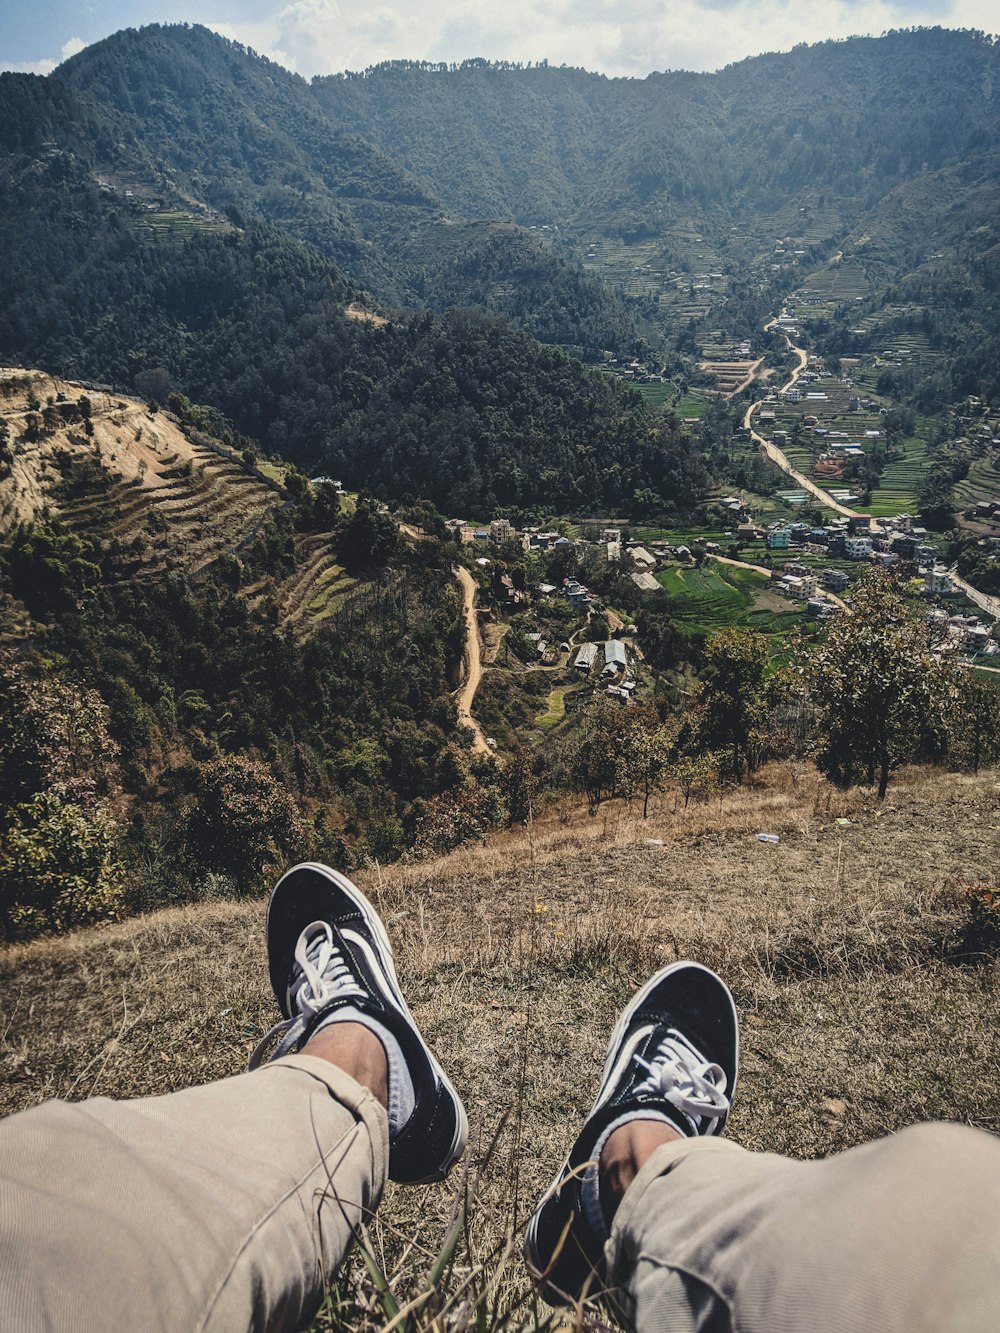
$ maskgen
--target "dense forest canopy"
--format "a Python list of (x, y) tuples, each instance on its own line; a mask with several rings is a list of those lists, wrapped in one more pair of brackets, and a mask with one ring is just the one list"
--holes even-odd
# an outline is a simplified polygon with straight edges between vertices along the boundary
[(376, 321), (349, 318), (344, 308), (357, 293), (330, 261), (265, 224), (203, 230), (175, 239), (136, 225), (142, 214), (94, 185), (85, 172), (59, 158), (8, 177), (0, 211), (0, 235), (7, 260), (0, 317), (0, 356), (127, 388), (151, 367), (164, 368), (172, 385), (194, 400), (212, 403), (269, 450), (387, 496), (426, 496), (447, 512), (488, 510), (498, 504), (563, 508), (623, 505), (638, 490), (652, 488), (667, 509), (690, 510), (705, 484), (704, 468), (675, 429), (666, 423), (653, 432), (634, 393), (490, 315), (473, 311)]

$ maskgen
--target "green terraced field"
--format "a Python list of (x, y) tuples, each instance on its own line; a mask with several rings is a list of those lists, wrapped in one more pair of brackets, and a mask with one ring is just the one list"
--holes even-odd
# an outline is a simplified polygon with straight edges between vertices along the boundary
[(678, 387), (672, 382), (665, 383), (639, 384), (635, 386), (648, 406), (654, 408), (662, 408), (669, 405)]
[(682, 419), (689, 418), (700, 418), (706, 414), (710, 400), (705, 396), (696, 392), (690, 392), (681, 399), (676, 408), (677, 415)]
[(220, 233), (234, 230), (228, 222), (212, 220), (183, 210), (159, 210), (144, 213), (139, 220), (139, 226), (159, 233), (174, 235), (186, 239), (197, 233)]
[(753, 610), (758, 595), (770, 591), (770, 578), (750, 569), (712, 563), (700, 568), (667, 567), (655, 576), (670, 598), (669, 609), (676, 618), (693, 632), (711, 634), (733, 625), (751, 628), (772, 637), (783, 638), (804, 622), (803, 610), (788, 602), (788, 610), (769, 609)]
[[(814, 460), (835, 440), (869, 449), (866, 431), (883, 429), (883, 418), (875, 411), (847, 411), (848, 400), (854, 392), (868, 393), (855, 376), (855, 388), (847, 389), (834, 377), (822, 377), (809, 387), (828, 393), (828, 400), (819, 402), (804, 400), (794, 404), (780, 403), (775, 406), (776, 419), (773, 424), (757, 425), (763, 434), (784, 430), (789, 435), (806, 414), (815, 416), (820, 426), (831, 434), (817, 437), (811, 430), (803, 430), (797, 443), (786, 442), (782, 449), (793, 466), (828, 492), (846, 489), (858, 490), (857, 482), (817, 477), (813, 474)], [(855, 505), (860, 511), (881, 517), (916, 511), (916, 496), (928, 467), (927, 442), (933, 423), (920, 417), (914, 435), (900, 442), (901, 456), (887, 464), (869, 505)]]
[(974, 506), (977, 502), (1000, 501), (1000, 460), (993, 454), (972, 461), (968, 476), (955, 486), (956, 505), (960, 510)]

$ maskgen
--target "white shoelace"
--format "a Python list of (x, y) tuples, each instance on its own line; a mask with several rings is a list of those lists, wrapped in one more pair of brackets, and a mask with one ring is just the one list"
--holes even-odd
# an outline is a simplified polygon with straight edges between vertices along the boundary
[(635, 1093), (649, 1093), (667, 1101), (684, 1114), (696, 1121), (700, 1118), (717, 1119), (730, 1111), (730, 1102), (726, 1096), (727, 1076), (719, 1064), (706, 1062), (700, 1052), (677, 1031), (672, 1028), (660, 1043), (652, 1059), (648, 1061), (637, 1054), (635, 1061), (647, 1070), (649, 1077), (636, 1087)]
[(333, 998), (364, 997), (364, 992), (354, 980), (349, 966), (334, 942), (332, 931), (328, 923), (319, 920), (305, 928), (300, 935), (295, 948), (295, 961), (298, 972), (293, 971), (293, 979), (288, 991), (288, 1006), (291, 1011), (307, 1018), (311, 1017)]
[(316, 920), (302, 931), (297, 941), (294, 955), (295, 963), (287, 997), (291, 1017), (276, 1024), (261, 1040), (250, 1059), (249, 1068), (255, 1069), (276, 1036), (280, 1039), (270, 1059), (278, 1058), (291, 1050), (308, 1025), (309, 1020), (335, 1000), (347, 1001), (365, 997), (365, 992), (354, 980), (350, 967), (334, 942), (332, 930), (328, 923)]

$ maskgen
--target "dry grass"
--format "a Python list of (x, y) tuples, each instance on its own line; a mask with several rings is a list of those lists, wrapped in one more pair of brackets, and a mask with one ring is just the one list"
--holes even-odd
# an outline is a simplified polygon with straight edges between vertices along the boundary
[[(809, 770), (773, 768), (756, 788), (684, 810), (668, 796), (645, 822), (634, 807), (545, 812), (531, 826), (437, 861), (371, 871), (361, 879), (386, 918), (412, 1006), (467, 1102), (473, 1129), (468, 1168), (475, 1174), (498, 1127), (500, 1132), (461, 1235), (450, 1285), (460, 1303), (462, 1281), (492, 1284), (486, 1328), (544, 1323), (520, 1268), (518, 1233), (592, 1099), (609, 1026), (624, 1000), (655, 966), (688, 955), (719, 968), (736, 992), (744, 1027), (743, 1071), (730, 1133), (749, 1147), (807, 1156), (835, 1151), (917, 1120), (945, 1117), (1000, 1131), (997, 965), (961, 966), (952, 951), (962, 921), (961, 886), (996, 881), (1000, 788), (995, 774), (972, 779), (917, 771), (900, 777), (881, 811), (866, 793), (836, 793)], [(10, 1111), (49, 1096), (134, 1095), (161, 1092), (236, 1071), (273, 1014), (261, 948), (263, 904), (214, 902), (7, 951), (0, 961), (1, 1106)], [(369, 1243), (402, 1303), (420, 1288), (453, 1223), (457, 1185), (406, 1191), (390, 1187)], [(380, 1327), (385, 1317), (368, 1274), (356, 1255), (331, 1298), (321, 1326)], [(758, 830), (781, 834), (777, 846), (757, 842)], [(413, 1326), (431, 1326), (426, 1304)]]

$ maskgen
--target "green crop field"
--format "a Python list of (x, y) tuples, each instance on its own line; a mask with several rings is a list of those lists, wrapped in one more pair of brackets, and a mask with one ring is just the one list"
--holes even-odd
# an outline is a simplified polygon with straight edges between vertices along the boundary
[(540, 713), (536, 720), (536, 725), (546, 728), (554, 727), (566, 717), (566, 695), (579, 687), (575, 684), (559, 685), (552, 690), (548, 696), (545, 709)]
[(686, 394), (677, 405), (676, 410), (678, 415), (682, 420), (686, 418), (700, 418), (705, 415), (709, 404), (708, 397), (696, 391), (691, 391)]
[[(670, 612), (688, 629), (698, 633), (711, 634), (733, 625), (752, 628), (769, 636), (783, 638), (804, 622), (803, 608), (791, 602), (786, 603), (771, 591), (768, 576), (749, 569), (709, 562), (702, 568), (666, 567), (655, 576), (668, 595)], [(770, 606), (753, 609), (762, 595), (772, 602)]]
[(677, 386), (671, 380), (663, 383), (639, 384), (635, 386), (648, 406), (654, 408), (661, 408), (668, 407), (677, 390)]

